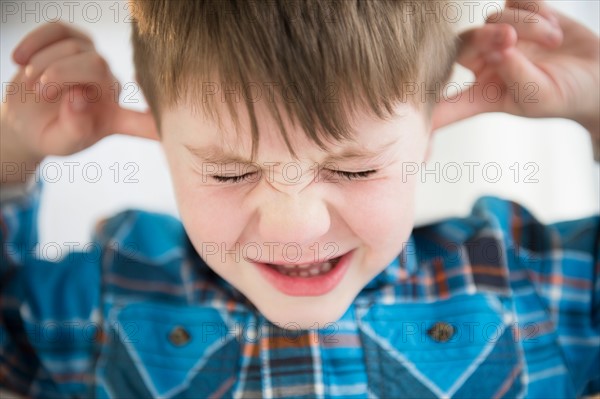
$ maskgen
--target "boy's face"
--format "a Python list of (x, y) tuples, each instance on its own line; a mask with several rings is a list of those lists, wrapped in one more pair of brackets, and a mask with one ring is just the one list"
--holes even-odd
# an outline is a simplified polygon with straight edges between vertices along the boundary
[[(413, 228), (415, 175), (402, 168), (423, 162), (428, 142), (429, 124), (423, 113), (406, 104), (397, 105), (398, 116), (388, 121), (381, 121), (362, 114), (355, 115), (353, 125), (356, 131), (353, 141), (328, 144), (330, 150), (324, 151), (308, 139), (300, 129), (284, 121), (297, 159), (289, 153), (276, 124), (264, 108), (255, 103), (260, 142), (255, 163), (243, 163), (250, 158), (251, 144), (250, 124), (243, 107), (238, 107), (242, 129), (238, 135), (231, 120), (223, 112), (223, 128), (186, 106), (179, 106), (162, 114), (163, 146), (169, 163), (181, 218), (193, 245), (210, 267), (247, 297), (271, 322), (287, 329), (325, 328), (340, 318), (363, 287), (399, 255)], [(269, 264), (292, 267), (285, 274)], [(323, 274), (326, 260), (332, 258), (333, 267)], [(344, 176), (336, 171), (356, 173)], [(298, 276), (287, 276), (295, 270)]]

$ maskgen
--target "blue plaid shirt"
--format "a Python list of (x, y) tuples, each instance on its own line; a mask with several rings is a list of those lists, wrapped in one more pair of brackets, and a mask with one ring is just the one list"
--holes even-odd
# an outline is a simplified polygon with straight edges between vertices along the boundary
[(363, 289), (340, 320), (318, 330), (282, 329), (270, 323), (242, 294), (209, 269), (191, 246), (180, 222), (170, 216), (140, 211), (125, 211), (99, 224), (93, 241), (84, 252), (72, 252), (59, 262), (40, 261), (34, 254), (39, 186), (30, 195), (2, 203), (0, 224), (2, 247), (0, 277), (0, 387), (32, 397), (167, 398), (368, 398), (500, 397), (565, 398), (600, 392), (600, 220), (599, 216), (548, 225), (540, 224), (527, 210), (513, 202), (487, 195), (477, 200), (467, 218), (453, 218), (415, 229), (401, 255)]

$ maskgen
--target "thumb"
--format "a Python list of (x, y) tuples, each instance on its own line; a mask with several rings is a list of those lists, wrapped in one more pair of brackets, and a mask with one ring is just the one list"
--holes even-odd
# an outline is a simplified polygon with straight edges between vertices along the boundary
[(438, 104), (436, 106), (433, 112), (431, 131), (435, 131), (445, 126), (473, 116), (478, 113), (472, 103), (469, 103), (462, 99), (462, 92), (461, 94), (461, 98), (456, 101), (452, 99), (447, 100), (445, 99)]
[(111, 127), (111, 132), (117, 134), (122, 134), (160, 141), (160, 138), (154, 117), (150, 111), (140, 112), (126, 109), (120, 107), (114, 117), (112, 126)]
[(476, 83), (448, 98), (444, 98), (434, 107), (432, 118), (432, 131), (434, 131), (448, 125), (474, 116), (482, 113), (494, 111), (495, 104), (486, 100), (482, 93), (479, 83)]

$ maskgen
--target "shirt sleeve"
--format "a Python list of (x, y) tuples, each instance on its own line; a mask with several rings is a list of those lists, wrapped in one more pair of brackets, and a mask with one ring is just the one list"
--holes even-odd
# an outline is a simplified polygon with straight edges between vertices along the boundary
[(9, 195), (3, 194), (0, 206), (0, 327), (0, 388), (29, 397), (88, 397), (93, 379), (94, 357), (102, 333), (98, 310), (99, 300), (101, 249), (97, 246), (87, 246), (90, 250), (86, 252), (69, 252), (58, 261), (48, 261), (40, 258), (40, 246), (37, 229), (38, 213), (42, 183), (38, 181), (26, 188), (18, 188)]
[(516, 248), (521, 252), (521, 264), (526, 270), (554, 326), (563, 355), (568, 366), (575, 387), (580, 395), (589, 395), (600, 392), (600, 216), (595, 216), (545, 225), (541, 223), (524, 208), (516, 203), (511, 203), (512, 208), (509, 225), (510, 235)]

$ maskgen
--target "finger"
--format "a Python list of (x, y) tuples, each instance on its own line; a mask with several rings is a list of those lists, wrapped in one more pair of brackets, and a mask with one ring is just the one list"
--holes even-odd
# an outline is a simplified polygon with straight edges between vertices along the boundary
[(60, 22), (44, 24), (26, 35), (17, 46), (13, 52), (13, 60), (19, 64), (24, 65), (28, 63), (30, 59), (35, 53), (49, 45), (58, 41), (68, 38), (76, 38), (88, 42), (93, 45), (92, 41), (89, 36), (75, 28)]
[(516, 9), (525, 10), (530, 12), (530, 17), (534, 19), (534, 14), (538, 14), (547, 19), (552, 23), (555, 24), (558, 22), (557, 18), (554, 16), (552, 11), (545, 1), (541, 0), (506, 0), (505, 9)]
[(448, 98), (444, 98), (434, 109), (432, 120), (432, 130), (436, 130), (445, 126), (482, 113), (493, 111), (496, 104), (491, 103), (488, 98), (485, 98), (479, 85), (475, 85)]
[(460, 34), (460, 46), (456, 61), (460, 64), (478, 74), (480, 70), (485, 64), (483, 55), (495, 51), (501, 51), (516, 44), (517, 40), (517, 36), (515, 30), (511, 26), (504, 24), (487, 24), (481, 27), (471, 29)]
[(502, 58), (499, 60), (494, 60), (497, 64), (495, 68), (495, 71), (505, 83), (509, 86), (519, 80), (533, 81), (541, 75), (539, 69), (519, 50), (513, 47), (498, 54)]
[(143, 112), (139, 112), (122, 108), (119, 108), (119, 110), (114, 117), (111, 129), (112, 132), (118, 134), (122, 134), (156, 140), (160, 140), (160, 138), (155, 121), (150, 111)]
[(58, 60), (67, 58), (67, 57), (87, 51), (93, 50), (93, 47), (89, 42), (78, 39), (72, 38), (59, 41), (50, 45), (36, 53), (31, 57), (28, 64), (25, 69), (25, 75), (28, 80), (35, 81), (49, 65)]
[(515, 8), (506, 10), (504, 12), (488, 17), (488, 22), (492, 24), (507, 24), (512, 26), (516, 31), (519, 40), (534, 42), (545, 47), (552, 48), (558, 47), (562, 43), (563, 37), (562, 29), (557, 25), (552, 24), (549, 19), (538, 14), (534, 14), (529, 10)]
[(554, 27), (562, 30), (568, 27), (573, 22), (558, 11), (550, 6), (545, 0), (506, 0), (506, 9), (512, 9), (516, 8), (529, 11), (531, 13), (525, 18), (532, 19), (537, 19), (533, 14), (538, 14), (551, 23)]
[(51, 84), (68, 84), (73, 85), (91, 83), (101, 83), (108, 76), (109, 68), (105, 60), (97, 52), (84, 52), (57, 61), (48, 66), (42, 73), (40, 80), (44, 85)]
[(91, 140), (94, 133), (94, 117), (86, 106), (87, 103), (82, 88), (78, 86), (72, 88), (69, 96), (64, 96), (60, 103), (58, 117), (54, 120), (45, 128), (40, 137), (40, 146), (46, 149), (47, 153), (54, 155), (68, 155), (82, 150), (92, 144)]
[[(498, 76), (505, 86), (511, 88), (535, 85), (536, 91), (550, 87), (555, 86), (555, 84), (545, 72), (532, 63), (530, 59), (517, 48), (513, 47), (501, 53), (501, 59), (498, 64), (493, 70)], [(513, 104), (516, 113), (522, 104), (515, 101)]]
[(437, 105), (433, 113), (431, 129), (435, 131), (446, 126), (475, 115), (475, 111), (470, 107), (461, 106), (461, 104), (451, 103), (445, 101)]

